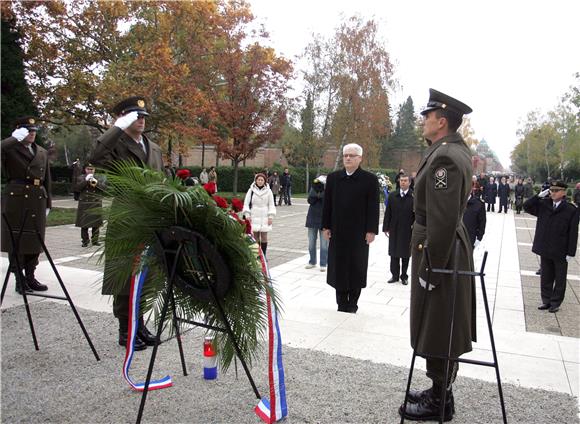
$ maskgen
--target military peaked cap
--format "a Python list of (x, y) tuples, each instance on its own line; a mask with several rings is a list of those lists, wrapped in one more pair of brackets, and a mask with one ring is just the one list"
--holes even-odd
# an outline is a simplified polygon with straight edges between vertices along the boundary
[(37, 131), (38, 129), (37, 124), (37, 120), (35, 117), (31, 116), (24, 116), (16, 119), (14, 123), (15, 128), (26, 128), (30, 131)]
[(567, 184), (565, 182), (561, 181), (557, 180), (559, 181), (553, 181), (550, 183), (550, 187), (556, 187), (564, 189), (568, 188)]
[(429, 111), (439, 109), (443, 109), (462, 116), (462, 115), (471, 113), (472, 109), (470, 107), (458, 100), (434, 89), (429, 89), (430, 95), (428, 103), (425, 109), (421, 111), (421, 115), (426, 115)]
[(126, 114), (130, 112), (136, 111), (140, 115), (150, 116), (146, 109), (146, 102), (144, 97), (140, 96), (134, 96), (122, 100), (115, 105), (112, 109), (112, 113), (118, 116)]

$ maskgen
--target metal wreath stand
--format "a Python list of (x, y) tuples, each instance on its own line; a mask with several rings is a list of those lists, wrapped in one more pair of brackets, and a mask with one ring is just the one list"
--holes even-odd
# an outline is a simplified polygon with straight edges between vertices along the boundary
[[(166, 229), (155, 232), (156, 238), (155, 253), (161, 256), (167, 278), (160, 319), (158, 325), (153, 348), (139, 408), (136, 423), (141, 422), (162, 331), (169, 306), (172, 308), (172, 317), (177, 339), (183, 373), (187, 377), (186, 366), (178, 322), (182, 322), (220, 332), (227, 333), (234, 346), (237, 358), (239, 358), (257, 399), (262, 399), (256, 386), (225, 313), (221, 301), (230, 286), (230, 276), (229, 271), (218, 251), (203, 235), (187, 228), (177, 226), (173, 226)], [(223, 328), (184, 319), (177, 316), (174, 288), (176, 284), (189, 295), (203, 301), (213, 303), (219, 316), (225, 324)], [(182, 275), (179, 268), (180, 262), (186, 258), (186, 247), (192, 248), (194, 252), (187, 252), (187, 258), (195, 258), (199, 267), (194, 274)], [(214, 285), (208, 274), (214, 273), (221, 274)]]
[[(9, 256), (9, 266), (6, 273), (0, 297), (0, 305), (2, 304), (12, 268), (16, 267), (15, 275), (16, 277), (16, 284), (22, 288), (21, 291), (34, 344), (35, 350), (39, 350), (38, 344), (28, 301), (28, 296), (65, 300), (68, 302), (83, 333), (97, 361), (101, 360), (91, 340), (70, 296), (58, 271), (36, 225), (34, 230), (24, 229), (30, 210), (25, 208), (22, 213), (20, 227), (15, 229), (11, 226), (5, 213), (2, 213), (2, 219), (8, 228), (12, 250), (12, 252)], [(40, 293), (28, 293), (23, 289), (24, 277), (17, 252), (19, 251), (20, 242), (23, 234), (32, 235), (36, 235), (60, 285), (65, 296), (58, 296)], [(32, 214), (32, 219), (36, 222)]]
[[(502, 415), (504, 424), (507, 424), (506, 414), (496, 350), (486, 291), (484, 279), (485, 274), (484, 270), (488, 254), (487, 250), (484, 254), (480, 270), (479, 272), (458, 270), (458, 259), (460, 251), (460, 243), (456, 239), (455, 250), (455, 258), (452, 270), (444, 269), (433, 269), (431, 264), (427, 246), (424, 248), (427, 265), (427, 285), (430, 280), (431, 273), (452, 275), (452, 291), (453, 305), (451, 313), (449, 325), (450, 329), (447, 355), (440, 355), (426, 354), (419, 352), (414, 347), (411, 363), (402, 411), (400, 424), (404, 423), (404, 414), (406, 410), (413, 372), (415, 364), (415, 360), (418, 355), (427, 358), (445, 359), (445, 381), (449, 379), (450, 361), (465, 363), (481, 366), (493, 367), (495, 370)], [(480, 277), (481, 286), (485, 309), (493, 357), (492, 362), (451, 357), (451, 353), (455, 313), (455, 304), (457, 291), (458, 277), (460, 275), (476, 277)], [(414, 345), (416, 346), (423, 327), (423, 321), (426, 300), (429, 296), (429, 291), (426, 287), (426, 292), (423, 298), (419, 327)], [(439, 423), (443, 423), (444, 419), (447, 389), (445, 383), (442, 387)]]

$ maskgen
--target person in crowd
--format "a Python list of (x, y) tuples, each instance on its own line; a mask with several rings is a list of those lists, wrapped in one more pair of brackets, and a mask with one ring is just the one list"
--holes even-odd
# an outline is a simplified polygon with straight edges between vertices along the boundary
[[(7, 220), (2, 219), (1, 230), (1, 250), (10, 254), (10, 268), (12, 272), (17, 272), (16, 261), (24, 272), (24, 280), (16, 279), (16, 292), (46, 291), (48, 287), (37, 280), (35, 274), (39, 256), (43, 249), (35, 233), (37, 229), (43, 241), (45, 236), (46, 219), (51, 207), (51, 180), (48, 153), (45, 149), (35, 143), (38, 128), (36, 118), (32, 116), (24, 116), (16, 119), (11, 136), (1, 141), (1, 169), (7, 183), (3, 184), (2, 199), (2, 212)], [(16, 239), (21, 228), (28, 233), (22, 233), (15, 253), (12, 244), (12, 236)], [(26, 221), (22, 224), (23, 216), (26, 212)], [(11, 236), (10, 227), (13, 232)]]
[(216, 193), (218, 190), (218, 177), (216, 168), (213, 166), (211, 166), (208, 173), (208, 182), (214, 182), (215, 184)]
[(488, 179), (485, 173), (483, 172), (481, 172), (478, 178), (478, 182), (480, 186), (482, 196), (486, 195), (485, 194), (485, 189), (488, 183)]
[[(102, 198), (105, 185), (103, 177), (95, 176), (95, 168), (91, 163), (87, 163), (84, 168), (84, 172), (77, 179), (74, 190), (80, 193), (77, 211), (75, 226), (81, 228), (81, 239), (82, 247), (88, 247), (90, 242), (94, 246), (100, 246), (99, 238), (100, 228), (103, 224), (102, 209)], [(91, 236), (89, 239), (89, 227), (91, 230)]]
[(408, 276), (407, 271), (409, 262), (411, 247), (411, 235), (414, 221), (413, 202), (413, 193), (410, 189), (410, 176), (403, 174), (399, 174), (399, 190), (392, 192), (389, 196), (389, 200), (385, 211), (382, 230), (389, 239), (389, 246), (388, 253), (390, 257), (390, 267), (391, 277), (386, 283), (393, 283), (398, 282), (400, 276), (402, 285), (408, 285)]
[(475, 191), (481, 192), (481, 187), (479, 184), (477, 176), (473, 175), (472, 178), (472, 182), (471, 193), (473, 194), (474, 190)]
[(488, 182), (485, 187), (485, 190), (484, 194), (485, 198), (485, 202), (487, 205), (487, 212), (491, 211), (495, 213), (495, 206), (497, 194), (497, 186), (495, 182), (494, 177), (490, 177)]
[(209, 181), (209, 176), (207, 171), (205, 167), (204, 167), (200, 173), (199, 178), (200, 184), (203, 185), (208, 183)]
[(317, 263), (317, 238), (320, 239), (320, 272), (326, 271), (328, 252), (328, 240), (322, 235), (322, 217), (326, 177), (325, 175), (321, 175), (314, 180), (309, 192), (307, 200), (309, 204), (306, 221), (305, 225), (308, 229), (309, 255), (310, 253), (309, 263), (304, 267), (310, 269), (315, 267)]
[(548, 189), (544, 190), (526, 201), (523, 206), (526, 212), (537, 217), (537, 222), (532, 249), (533, 252), (540, 256), (541, 264), (541, 273), (540, 277), (541, 287), (541, 298), (542, 302), (538, 308), (540, 310), (548, 310), (553, 313), (558, 312), (565, 296), (567, 277), (568, 263), (576, 254), (578, 238), (579, 212), (577, 208), (567, 202), (566, 197), (567, 185), (561, 181), (553, 181)]
[(527, 199), (528, 199), (534, 195), (533, 182), (530, 176), (526, 180), (526, 181), (524, 184), (524, 198)]
[[(410, 390), (406, 407), (400, 406), (399, 413), (405, 418), (411, 420), (437, 420), (441, 412), (442, 395), (446, 393), (443, 408), (444, 421), (451, 420), (455, 411), (452, 385), (457, 374), (458, 361), (449, 362), (449, 374), (445, 373), (447, 361), (439, 358), (448, 354), (453, 358), (458, 358), (463, 354), (472, 350), (476, 326), (474, 279), (468, 276), (459, 276), (457, 282), (453, 283), (453, 275), (429, 273), (425, 253), (427, 248), (431, 266), (440, 269), (449, 269), (456, 263), (459, 270), (473, 271), (472, 248), (462, 218), (470, 192), (472, 171), (471, 150), (457, 131), (463, 120), (463, 115), (472, 111), (469, 106), (441, 92), (431, 89), (429, 103), (421, 113), (424, 117), (423, 134), (429, 145), (419, 166), (414, 195), (415, 221), (412, 234), (412, 271), (410, 313), (411, 335), (411, 345), (421, 355), (426, 355), (427, 376), (432, 380), (432, 387), (422, 391)], [(450, 327), (450, 317), (454, 306), (454, 327)], [(423, 301), (428, 296), (428, 309)]]
[(525, 195), (525, 188), (523, 184), (522, 178), (518, 178), (517, 183), (514, 188), (515, 205), (516, 213), (519, 215), (523, 207), (523, 203)]
[(481, 199), (481, 191), (473, 188), (467, 203), (465, 211), (463, 215), (463, 222), (468, 232), (472, 247), (474, 247), (481, 242), (485, 233), (486, 225), (486, 212), (485, 205)]
[(576, 206), (580, 208), (580, 182), (578, 182), (575, 187), (573, 195), (573, 201)]
[(358, 301), (362, 288), (366, 287), (369, 249), (369, 245), (373, 242), (378, 231), (379, 217), (379, 186), (377, 176), (359, 167), (362, 161), (363, 149), (359, 144), (351, 143), (343, 146), (343, 169), (329, 174), (327, 178), (324, 201), (322, 225), (325, 238), (329, 241), (329, 249), (327, 283), (336, 290), (336, 301), (340, 312), (356, 313), (358, 309)]
[(515, 209), (515, 195), (514, 193), (516, 182), (514, 175), (510, 175), (508, 181), (507, 179), (507, 183), (509, 187), (509, 206), (512, 210)]
[(410, 190), (412, 191), (414, 190), (414, 186), (416, 175), (417, 174), (414, 170), (411, 174), (410, 181)]
[(274, 201), (275, 205), (276, 204), (277, 198), (280, 192), (280, 179), (277, 171), (274, 171), (268, 178), (268, 185), (269, 185), (273, 195)]
[(499, 198), (499, 213), (502, 213), (502, 208), (506, 214), (508, 207), (510, 192), (510, 187), (506, 181), (506, 177), (504, 175), (500, 180), (497, 190), (497, 195)]
[(288, 168), (285, 168), (283, 173), (280, 177), (280, 185), (281, 189), (279, 202), (278, 204), (280, 207), (283, 201), (285, 205), (291, 205), (291, 198), (292, 176), (290, 173)]
[(395, 181), (396, 191), (399, 191), (400, 187), (399, 178), (400, 180), (401, 175), (404, 175), (405, 173), (404, 169), (402, 168), (401, 168), (395, 177)]
[[(98, 138), (90, 162), (97, 167), (108, 169), (117, 161), (131, 161), (141, 167), (148, 167), (162, 173), (164, 167), (161, 148), (145, 135), (146, 118), (149, 114), (146, 109), (145, 97), (133, 96), (123, 99), (112, 108), (112, 113), (116, 118), (114, 125)], [(130, 284), (129, 280), (121, 282), (115, 280), (112, 265), (105, 259), (102, 294), (107, 295), (113, 295), (113, 312), (119, 323), (119, 345), (126, 346), (128, 335), (129, 303), (129, 292)], [(134, 345), (134, 350), (142, 350), (155, 344), (155, 336), (151, 334), (145, 325), (142, 317), (140, 317)], [(109, 226), (107, 231), (122, 231), (122, 229)], [(113, 200), (112, 209), (116, 206)]]
[(272, 192), (266, 181), (267, 179), (264, 174), (258, 173), (246, 194), (244, 203), (243, 212), (244, 217), (250, 220), (253, 234), (255, 239), (260, 245), (262, 252), (266, 256), (268, 241), (268, 234), (272, 229), (273, 219), (276, 214), (276, 209)]
[(545, 180), (541, 187), (540, 191), (544, 191), (549, 189), (551, 185), (551, 181), (552, 180), (548, 179), (546, 180)]

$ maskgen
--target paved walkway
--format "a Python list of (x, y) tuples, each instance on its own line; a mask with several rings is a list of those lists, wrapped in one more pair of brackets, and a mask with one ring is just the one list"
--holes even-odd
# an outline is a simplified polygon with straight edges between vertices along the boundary
[[(336, 312), (334, 290), (325, 284), (326, 275), (317, 268), (307, 270), (307, 238), (304, 226), (307, 203), (298, 199), (291, 207), (280, 206), (270, 238), (269, 253), (272, 273), (284, 304), (282, 327), (283, 342), (291, 346), (402, 366), (409, 366), (412, 351), (409, 346), (409, 286), (385, 283), (388, 277), (387, 237), (380, 235), (370, 249), (368, 286), (362, 293), (357, 315)], [(539, 299), (539, 288), (534, 302), (534, 291), (527, 290), (528, 278), (535, 267), (525, 256), (518, 243), (530, 243), (519, 237), (523, 216), (515, 220), (511, 210), (506, 214), (490, 213), (484, 244), (489, 253), (486, 269), (486, 284), (501, 372), (503, 381), (531, 388), (540, 388), (578, 396), (580, 362), (578, 337), (566, 337), (567, 331), (560, 325), (561, 336), (556, 331), (539, 334), (527, 316)], [(59, 264), (59, 270), (77, 306), (97, 311), (111, 312), (110, 298), (100, 296), (101, 267), (91, 255), (94, 248), (81, 249), (79, 229), (69, 225), (47, 229), (48, 248)], [(481, 294), (478, 289), (478, 342), (468, 357), (491, 361), (491, 351)], [(554, 320), (565, 315), (574, 307), (577, 274), (568, 276), (574, 288), (567, 293), (567, 301), (557, 315), (545, 313), (536, 315), (544, 327), (551, 328)], [(490, 381), (496, 380), (493, 369), (462, 364), (460, 374)], [(59, 294), (56, 281), (46, 260), (42, 260), (38, 270), (38, 278), (50, 285), (49, 293)], [(15, 295), (11, 282), (2, 308), (22, 304), (22, 299)], [(482, 248), (476, 252), (476, 268), (481, 260)], [(0, 264), (4, 273), (8, 262), (3, 256)], [(578, 269), (577, 257), (571, 269)], [(420, 360), (417, 366), (424, 369), (424, 362)]]

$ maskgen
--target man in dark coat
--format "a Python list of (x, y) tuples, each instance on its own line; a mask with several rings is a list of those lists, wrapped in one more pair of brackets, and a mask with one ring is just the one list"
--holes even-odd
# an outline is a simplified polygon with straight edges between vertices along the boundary
[(481, 193), (477, 188), (472, 190), (471, 196), (468, 200), (466, 208), (463, 217), (463, 222), (468, 232), (472, 247), (475, 247), (477, 242), (482, 240), (485, 233), (486, 223), (486, 212), (484, 203), (481, 200)]
[(521, 178), (518, 178), (517, 183), (515, 186), (514, 190), (515, 204), (516, 213), (519, 215), (522, 209), (525, 195), (525, 188), (524, 186)]
[[(84, 173), (77, 177), (76, 183), (74, 187), (75, 191), (79, 193), (79, 198), (75, 226), (81, 228), (81, 233), (82, 247), (87, 247), (90, 241), (94, 247), (100, 245), (99, 240), (99, 236), (100, 228), (103, 224), (102, 211), (102, 197), (105, 187), (103, 178), (95, 176), (95, 169), (93, 165), (89, 163), (84, 168)], [(89, 228), (91, 228), (91, 238), (89, 238)]]
[(506, 181), (506, 177), (501, 177), (500, 182), (497, 189), (497, 194), (499, 198), (499, 213), (501, 213), (503, 208), (505, 213), (507, 213), (508, 205), (510, 194), (510, 189), (509, 185)]
[(285, 168), (283, 173), (280, 177), (280, 197), (278, 205), (281, 206), (283, 201), (285, 205), (291, 205), (291, 196), (292, 176), (290, 173), (288, 168)]
[[(120, 161), (132, 161), (141, 167), (148, 167), (158, 171), (163, 171), (162, 153), (159, 146), (151, 141), (144, 135), (145, 127), (145, 117), (149, 115), (145, 107), (145, 98), (134, 96), (121, 101), (111, 110), (117, 118), (113, 126), (97, 139), (91, 161), (94, 165), (104, 168), (110, 168), (113, 162)], [(125, 347), (127, 340), (129, 305), (129, 281), (120, 282), (114, 280), (110, 265), (105, 259), (105, 265), (102, 294), (113, 295), (113, 311), (119, 322), (119, 344)], [(145, 349), (147, 345), (154, 345), (155, 337), (147, 330), (141, 318), (139, 324), (138, 333), (135, 342), (135, 350)], [(118, 231), (117, 229), (109, 227), (107, 231)]]
[(309, 262), (305, 267), (307, 270), (315, 267), (317, 263), (317, 250), (316, 246), (318, 237), (320, 240), (320, 271), (326, 271), (328, 252), (328, 240), (322, 235), (322, 218), (324, 199), (324, 194), (326, 179), (326, 175), (321, 175), (315, 179), (309, 192), (307, 200), (309, 204), (305, 225), (308, 229), (309, 251), (310, 257)]
[[(429, 102), (426, 109), (421, 112), (424, 117), (423, 134), (429, 145), (419, 166), (414, 193), (415, 222), (413, 228), (411, 245), (412, 253), (412, 274), (410, 311), (411, 345), (419, 354), (426, 357), (427, 375), (434, 383), (430, 389), (410, 392), (406, 412), (401, 405), (399, 413), (412, 420), (435, 420), (439, 418), (441, 397), (445, 393), (444, 417), (446, 422), (452, 418), (454, 411), (454, 402), (451, 387), (457, 372), (457, 362), (452, 360), (449, 364), (449, 374), (446, 375), (446, 360), (431, 357), (449, 355), (452, 359), (472, 350), (472, 343), (475, 339), (475, 291), (473, 277), (460, 276), (454, 288), (452, 275), (437, 273), (429, 273), (425, 252), (428, 247), (431, 267), (441, 269), (453, 269), (455, 263), (461, 271), (473, 271), (472, 247), (462, 219), (471, 186), (472, 165), (470, 149), (457, 131), (462, 122), (463, 115), (473, 111), (467, 105), (441, 92), (431, 89)], [(451, 335), (451, 318), (453, 308), (455, 312), (453, 330)], [(449, 336), (453, 341), (449, 347)]]
[(533, 182), (531, 178), (529, 176), (526, 180), (526, 181), (524, 184), (524, 198), (527, 199), (528, 199), (534, 195)]
[(495, 206), (497, 194), (497, 186), (495, 182), (494, 177), (490, 177), (489, 182), (485, 185), (484, 190), (484, 199), (487, 206), (487, 212), (491, 211), (494, 212), (495, 210)]
[(407, 271), (410, 255), (411, 234), (414, 220), (413, 203), (413, 193), (410, 189), (410, 185), (409, 176), (400, 173), (398, 182), (400, 189), (389, 194), (389, 200), (385, 212), (383, 223), (383, 231), (389, 239), (389, 249), (391, 278), (386, 282), (393, 283), (399, 281), (399, 275), (403, 285), (408, 285), (408, 279)]
[[(551, 184), (550, 188), (527, 200), (524, 204), (524, 210), (537, 217), (537, 222), (532, 251), (541, 257), (541, 293), (542, 303), (537, 309), (548, 310), (553, 313), (557, 312), (565, 296), (568, 262), (576, 253), (578, 237), (579, 209), (566, 201), (566, 184), (560, 181), (556, 181)], [(547, 197), (549, 191), (550, 197)]]
[[(15, 241), (22, 224), (23, 214), (28, 211), (27, 217), (22, 230), (28, 233), (22, 233), (17, 252), (13, 252), (12, 239), (6, 222), (2, 218), (1, 250), (10, 254), (17, 253), (19, 266), (24, 269), (25, 279), (19, 284), (17, 279), (16, 291), (46, 291), (48, 287), (35, 279), (35, 271), (42, 248), (35, 231), (38, 230), (43, 241), (45, 236), (46, 218), (51, 207), (51, 179), (48, 156), (48, 152), (43, 148), (35, 144), (37, 128), (35, 118), (30, 115), (16, 119), (13, 134), (1, 142), (1, 154), (2, 172), (7, 181), (2, 193), (2, 213), (6, 216), (8, 223), (12, 229)], [(11, 269), (16, 271), (16, 258), (10, 257)]]
[(329, 249), (327, 283), (336, 289), (336, 299), (338, 306), (338, 311), (354, 313), (358, 310), (358, 301), (362, 288), (366, 287), (369, 247), (378, 233), (379, 215), (379, 184), (375, 175), (360, 168), (363, 151), (362, 147), (353, 143), (343, 146), (343, 159), (344, 169), (328, 174), (324, 200), (322, 226), (324, 235), (329, 242)]

